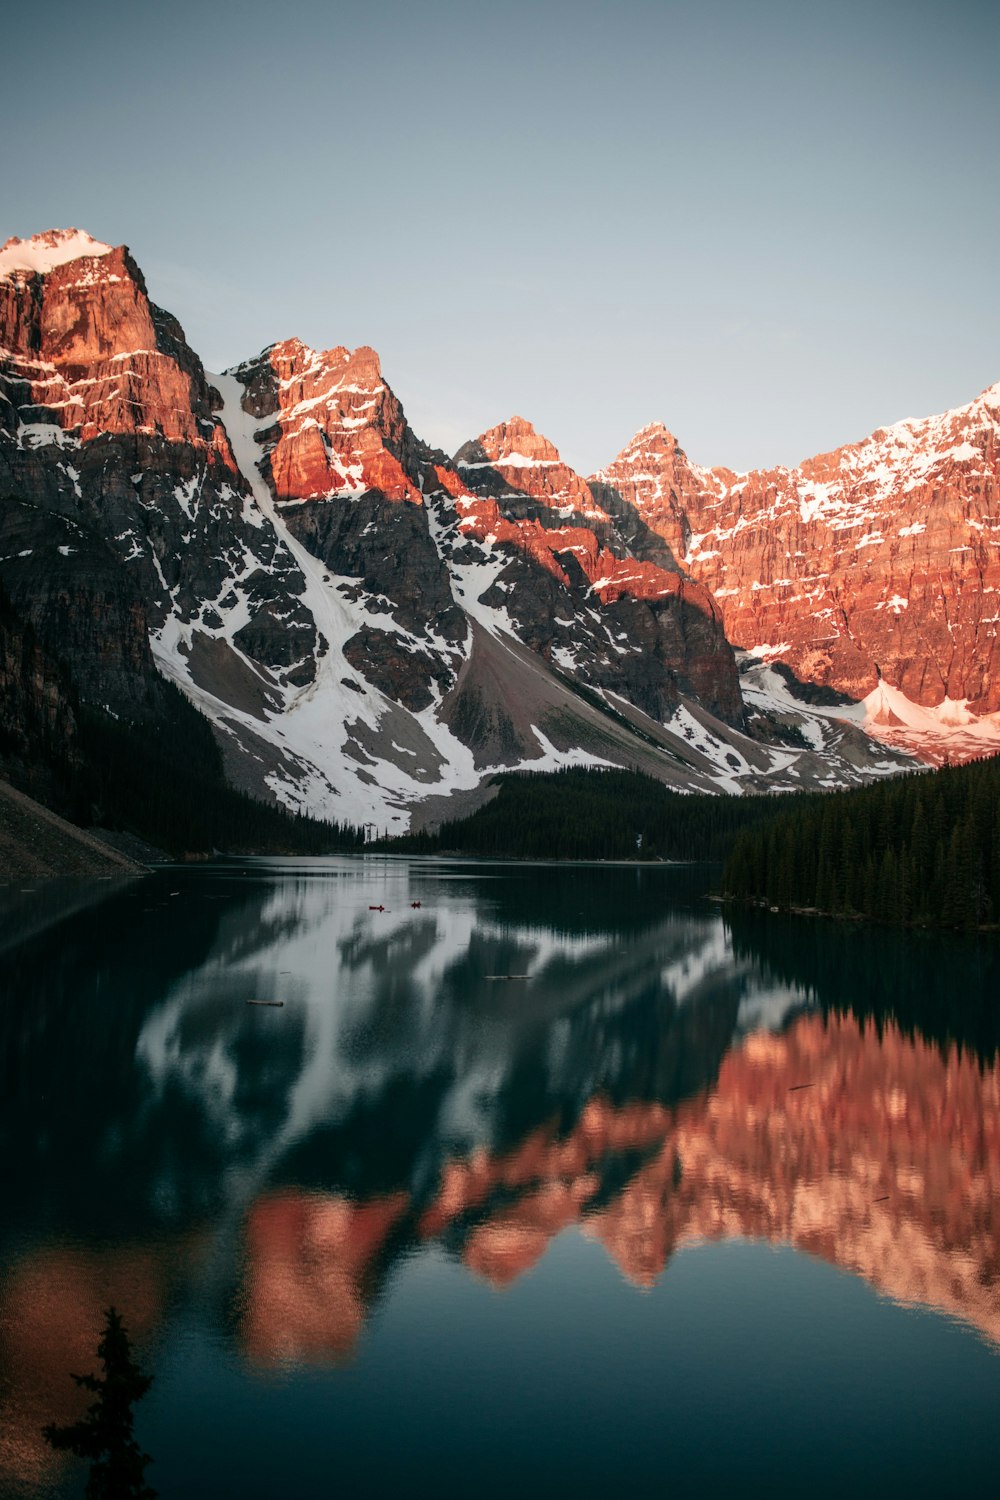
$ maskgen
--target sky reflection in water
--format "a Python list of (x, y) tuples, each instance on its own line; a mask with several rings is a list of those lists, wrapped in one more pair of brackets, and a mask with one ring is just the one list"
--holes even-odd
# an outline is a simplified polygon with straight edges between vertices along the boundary
[(151, 1480), (166, 1493), (310, 1494), (333, 1475), (373, 1495), (433, 1483), (441, 1494), (557, 1485), (596, 1495), (612, 1484), (797, 1483), (806, 1464), (812, 1486), (928, 1480), (978, 1482), (990, 1462), (987, 1415), (1000, 1395), (1000, 1109), (993, 996), (999, 991), (995, 945), (742, 915), (724, 923), (696, 870), (338, 861), (318, 867), (291, 861), (161, 873), (2, 952), (0, 1147), (9, 1166), (0, 1297), (0, 1491), (41, 1495), (77, 1483), (44, 1449), (39, 1424), (69, 1418), (79, 1399), (66, 1372), (90, 1368), (103, 1305), (120, 1306), (157, 1381), (140, 1414), (140, 1435), (156, 1459)]

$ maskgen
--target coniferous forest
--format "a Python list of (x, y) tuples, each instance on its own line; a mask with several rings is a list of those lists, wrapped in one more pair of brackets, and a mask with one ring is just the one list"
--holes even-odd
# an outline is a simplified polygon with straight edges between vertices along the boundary
[(80, 824), (130, 832), (169, 852), (210, 851), (269, 854), (296, 853), (318, 855), (361, 848), (364, 830), (302, 816), (276, 804), (266, 804), (230, 786), (225, 779), (221, 757), (207, 721), (190, 706), (177, 688), (165, 683), (171, 716), (170, 735), (84, 709), (79, 716), (80, 755), (66, 776), (71, 816)]
[(725, 866), (722, 885), (725, 895), (762, 902), (778, 908), (814, 911), (844, 917), (862, 917), (893, 925), (941, 926), (967, 931), (1000, 923), (1000, 756), (957, 767), (906, 776), (856, 790), (805, 796), (764, 824), (739, 832)]
[(446, 823), (433, 833), (414, 833), (376, 846), (397, 852), (470, 854), (499, 857), (582, 860), (656, 859), (719, 861), (727, 854), (738, 830), (768, 821), (779, 808), (790, 804), (798, 794), (776, 797), (736, 797), (682, 794), (665, 788), (661, 782), (635, 771), (575, 767), (547, 773), (511, 772), (500, 777), (497, 797), (465, 818)]
[(721, 888), (727, 897), (793, 910), (888, 923), (971, 930), (1000, 924), (1000, 756), (959, 767), (916, 773), (849, 791), (754, 797), (682, 795), (635, 771), (576, 768), (548, 773), (511, 773), (500, 778), (496, 798), (467, 817), (442, 825), (437, 831), (411, 834), (375, 847), (410, 853), (453, 853), (505, 858), (694, 860), (725, 861)]

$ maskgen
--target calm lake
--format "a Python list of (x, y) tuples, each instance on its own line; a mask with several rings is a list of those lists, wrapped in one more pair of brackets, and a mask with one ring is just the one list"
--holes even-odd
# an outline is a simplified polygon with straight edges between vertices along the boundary
[(544, 866), (378, 859), (236, 862), (162, 871), (139, 883), (91, 887), (54, 918), (46, 891), (26, 892), (0, 952), (0, 1148), (5, 1186), (0, 1235), (0, 1494), (80, 1496), (86, 1469), (46, 1448), (40, 1425), (72, 1420), (84, 1406), (68, 1372), (92, 1370), (105, 1307), (119, 1307), (154, 1387), (137, 1408), (137, 1436), (154, 1458), (147, 1477), (163, 1497), (623, 1495), (959, 1493), (993, 1492), (1000, 1389), (1000, 951), (998, 943), (723, 911), (704, 897), (712, 872), (696, 867)]

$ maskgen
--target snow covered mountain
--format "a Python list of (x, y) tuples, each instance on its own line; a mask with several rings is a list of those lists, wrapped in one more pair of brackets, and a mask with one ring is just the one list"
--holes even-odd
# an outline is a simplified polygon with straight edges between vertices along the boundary
[(806, 461), (796, 467), (739, 474), (692, 465), (666, 428), (656, 425), (643, 429), (593, 483), (613, 487), (717, 599), (729, 640), (766, 661), (783, 663), (800, 682), (832, 689), (864, 704), (863, 721), (870, 734), (916, 751), (924, 759), (962, 759), (1000, 749), (1000, 496), (1000, 383), (964, 407), (928, 419), (902, 421), (859, 442)]
[[(736, 791), (846, 784), (911, 763), (861, 732), (864, 711), (836, 697), (809, 704), (730, 605), (732, 582), (705, 569), (708, 504), (744, 492), (714, 471), (695, 470), (660, 429), (647, 429), (605, 473), (588, 482), (564, 465), (554, 447), (519, 417), (479, 436), (450, 460), (414, 435), (372, 349), (315, 351), (290, 339), (222, 375), (207, 375), (175, 320), (152, 303), (132, 256), (72, 229), (7, 243), (0, 252), (0, 583), (9, 608), (46, 655), (48, 681), (63, 663), (82, 701), (131, 722), (158, 724), (165, 675), (211, 720), (233, 784), (313, 813), (396, 831), (468, 808), (494, 769), (588, 763), (636, 766), (679, 788)], [(725, 634), (758, 654), (737, 660)], [(897, 710), (885, 672), (884, 712)], [(978, 504), (985, 547), (988, 505)]]

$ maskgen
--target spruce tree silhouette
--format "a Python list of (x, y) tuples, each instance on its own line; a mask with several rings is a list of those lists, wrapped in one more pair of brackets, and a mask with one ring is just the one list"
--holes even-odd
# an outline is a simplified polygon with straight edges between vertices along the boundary
[(133, 1435), (133, 1404), (147, 1393), (153, 1378), (142, 1373), (133, 1360), (129, 1338), (119, 1313), (113, 1306), (106, 1312), (106, 1324), (98, 1349), (104, 1375), (71, 1375), (78, 1385), (96, 1394), (84, 1418), (68, 1426), (47, 1425), (41, 1430), (52, 1447), (91, 1460), (91, 1470), (85, 1492), (86, 1500), (156, 1500), (157, 1492), (145, 1484), (144, 1471), (152, 1457), (142, 1452)]

